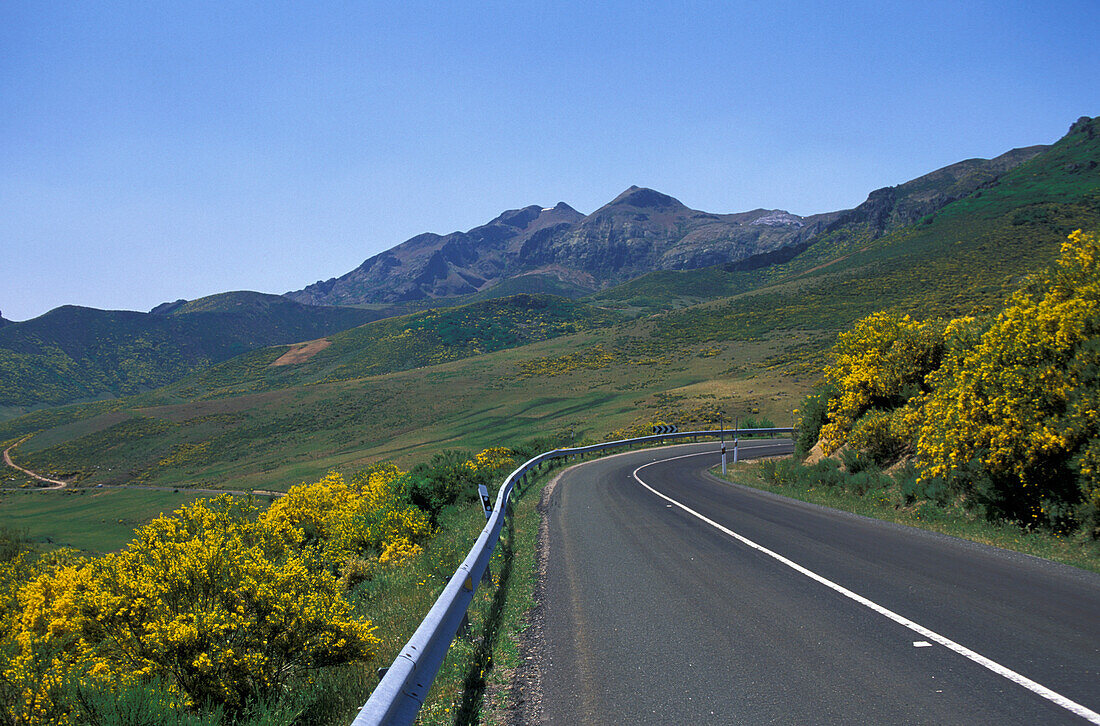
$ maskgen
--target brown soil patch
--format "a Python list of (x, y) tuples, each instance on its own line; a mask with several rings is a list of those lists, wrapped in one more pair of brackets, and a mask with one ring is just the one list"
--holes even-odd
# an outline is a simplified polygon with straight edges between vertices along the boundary
[(847, 259), (851, 255), (844, 255), (840, 257), (825, 263), (812, 268), (803, 272), (801, 276), (805, 276), (829, 266), (837, 263)]
[(282, 366), (299, 364), (308, 360), (318, 353), (331, 345), (331, 341), (327, 337), (296, 345), (273, 362), (271, 366)]

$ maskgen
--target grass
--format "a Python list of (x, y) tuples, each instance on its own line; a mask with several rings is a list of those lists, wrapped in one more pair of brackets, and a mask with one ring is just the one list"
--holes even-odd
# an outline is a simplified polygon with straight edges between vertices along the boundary
[(180, 491), (87, 489), (32, 492), (17, 492), (0, 494), (0, 524), (23, 532), (31, 543), (49, 548), (69, 547), (92, 554), (102, 554), (119, 550), (133, 539), (135, 529), (163, 513), (168, 513), (196, 499), (206, 496)]
[[(794, 479), (781, 485), (765, 480), (764, 469), (768, 464), (760, 462), (741, 462), (728, 467), (725, 480), (800, 500), (865, 516), (906, 525), (1035, 556), (1093, 571), (1100, 572), (1100, 543), (1073, 536), (1061, 536), (1045, 531), (1025, 531), (1016, 524), (1008, 522), (990, 522), (976, 513), (953, 504), (942, 506), (928, 500), (920, 500), (907, 504), (894, 487), (870, 490), (862, 495), (839, 486), (825, 486), (810, 479)], [(710, 472), (721, 479), (720, 470)]]

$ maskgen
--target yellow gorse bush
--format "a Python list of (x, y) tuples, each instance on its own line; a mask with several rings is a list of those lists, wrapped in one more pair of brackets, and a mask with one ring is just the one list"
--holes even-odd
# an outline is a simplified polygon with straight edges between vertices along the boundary
[[(855, 427), (857, 438), (870, 436), (869, 422), (865, 422), (861, 431), (856, 422), (871, 409), (892, 410), (924, 391), (926, 376), (939, 365), (944, 339), (944, 322), (936, 320), (920, 322), (890, 312), (878, 312), (858, 321), (851, 330), (841, 333), (833, 350), (833, 362), (823, 370), (826, 381), (836, 386), (840, 394), (829, 402), (828, 421), (821, 429), (823, 446), (828, 454), (845, 444)], [(891, 427), (887, 417), (878, 414), (873, 425), (878, 428)]]
[[(1095, 235), (1078, 230), (1069, 235), (1053, 268), (1028, 280), (1025, 286), (1010, 296), (997, 317), (918, 322), (889, 312), (874, 313), (840, 335), (824, 374), (835, 389), (820, 436), (825, 450), (832, 451), (847, 443), (866, 451), (885, 441), (915, 454), (923, 480), (958, 481), (1001, 515), (1031, 523), (1041, 521), (1060, 527), (1092, 518), (1094, 534), (1100, 537), (1100, 246)], [(1086, 509), (1073, 512), (1082, 502)]]
[[(1083, 447), (1078, 463), (1087, 498), (1100, 505), (1100, 478), (1096, 467), (1100, 426), (1097, 388), (1100, 333), (1100, 248), (1095, 235), (1077, 231), (1068, 236), (1054, 270), (1037, 278), (1033, 284), (1013, 294), (990, 328), (966, 346), (955, 346), (945, 366), (933, 376), (934, 392), (925, 403), (918, 448), (929, 476), (948, 476), (963, 464), (976, 458), (995, 476), (1013, 478), (1022, 489), (1033, 483), (1045, 463)], [(1041, 492), (1036, 492), (1031, 507), (1042, 509)]]
[(119, 553), (86, 560), (67, 555), (44, 558), (33, 572), (21, 559), (0, 565), (0, 584), (7, 599), (0, 601), (0, 651), (9, 657), (0, 670), (7, 702), (2, 704), (8, 722), (24, 724), (78, 722), (62, 692), (83, 684), (112, 690), (153, 678), (166, 683), (175, 708), (218, 707), (237, 713), (254, 700), (278, 693), (292, 680), (320, 667), (370, 659), (378, 642), (370, 621), (355, 614), (346, 595), (347, 580), (339, 576), (349, 569), (401, 563), (417, 554), (430, 529), (425, 516), (399, 495), (401, 472), (392, 466), (374, 467), (350, 487), (339, 474), (330, 474), (317, 483), (299, 486), (260, 514), (252, 504), (227, 496), (194, 502), (151, 522)]
[(488, 472), (492, 473), (504, 468), (514, 466), (515, 462), (513, 457), (513, 453), (510, 449), (502, 447), (492, 447), (483, 450), (477, 454), (474, 459), (465, 462), (465, 466), (474, 472)]

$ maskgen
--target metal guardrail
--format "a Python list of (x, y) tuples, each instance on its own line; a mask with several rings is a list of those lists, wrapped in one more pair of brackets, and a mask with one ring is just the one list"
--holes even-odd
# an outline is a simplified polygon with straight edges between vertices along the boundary
[(506, 505), (516, 483), (524, 479), (529, 472), (550, 460), (635, 445), (690, 438), (732, 438), (740, 436), (791, 434), (793, 428), (768, 428), (764, 429), (730, 429), (660, 434), (545, 452), (527, 461), (510, 474), (499, 489), (493, 512), (475, 543), (411, 638), (402, 649), (354, 720), (352, 726), (403, 726), (412, 723), (426, 698), (432, 683), (461, 624), (478, 586), (488, 566), (504, 523)]

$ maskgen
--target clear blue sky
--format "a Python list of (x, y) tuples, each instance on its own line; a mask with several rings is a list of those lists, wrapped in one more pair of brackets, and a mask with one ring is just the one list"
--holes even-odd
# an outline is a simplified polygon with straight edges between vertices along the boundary
[(0, 3), (0, 306), (6, 319), (25, 320), (64, 303), (143, 311), (162, 301), (242, 288), (279, 293), (347, 272), (369, 256), (424, 231), (444, 233), (483, 224), (504, 209), (565, 201), (587, 214), (632, 184), (654, 187), (696, 208), (719, 213), (778, 207), (802, 215), (855, 206), (874, 188), (896, 184), (963, 158), (994, 156), (1013, 147), (1056, 141), (1079, 115), (1100, 115), (1100, 4), (1097, 0), (922, 2), (607, 2), (503, 3), (337, 2), (7, 2)]

